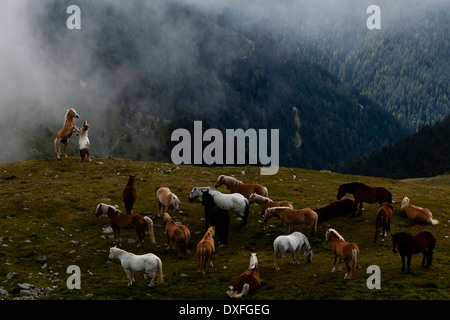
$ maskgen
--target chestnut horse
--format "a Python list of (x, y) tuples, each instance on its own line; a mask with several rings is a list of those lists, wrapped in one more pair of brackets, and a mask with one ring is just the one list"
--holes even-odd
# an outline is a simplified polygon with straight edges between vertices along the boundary
[(88, 136), (89, 125), (88, 125), (87, 121), (84, 121), (83, 126), (80, 130), (79, 135), (79, 143), (80, 157), (80, 161), (83, 161), (86, 156), (89, 161), (91, 161), (89, 149), (90, 145), (90, 142)]
[(404, 272), (405, 270), (405, 255), (407, 258), (407, 273), (410, 273), (411, 254), (423, 253), (422, 266), (427, 267), (431, 266), (432, 262), (433, 251), (435, 247), (436, 243), (436, 239), (434, 235), (430, 232), (426, 231), (422, 231), (414, 235), (407, 233), (403, 232), (397, 233), (392, 236), (393, 252), (396, 253), (397, 249), (401, 256), (402, 262), (402, 266), (401, 271)]
[(355, 275), (357, 259), (359, 254), (359, 250), (358, 246), (354, 243), (350, 243), (346, 242), (342, 236), (334, 229), (329, 228), (326, 232), (325, 237), (327, 242), (332, 241), (332, 249), (334, 260), (333, 268), (331, 272), (334, 273), (336, 270), (335, 266), (336, 264), (337, 257), (339, 257), (341, 262), (343, 258), (347, 271), (344, 276), (344, 280), (353, 279)]
[(66, 147), (68, 143), (70, 138), (74, 132), (79, 132), (80, 130), (75, 124), (73, 118), (79, 118), (79, 116), (73, 108), (69, 108), (64, 117), (65, 122), (62, 129), (57, 132), (56, 138), (54, 142), (55, 148), (57, 154), (57, 158), (60, 159), (60, 143), (63, 143), (64, 147), (63, 149), (65, 157), (67, 157), (66, 151)]
[(248, 199), (251, 194), (254, 193), (267, 197), (268, 193), (267, 188), (266, 188), (260, 184), (245, 184), (241, 181), (229, 176), (224, 175), (220, 175), (215, 185), (215, 189), (224, 184), (229, 189), (231, 193), (241, 193), (244, 197)]
[(258, 267), (258, 262), (257, 253), (250, 253), (250, 261), (249, 268), (245, 271), (239, 276), (234, 279), (233, 286), (228, 287), (231, 289), (225, 293), (232, 298), (240, 298), (247, 295), (255, 290), (260, 287), (261, 283), (260, 275)]
[(170, 191), (170, 189), (166, 187), (162, 187), (158, 189), (156, 194), (157, 196), (158, 210), (158, 214), (166, 211), (166, 207), (168, 212), (173, 213), (173, 211), (177, 211), (179, 208), (180, 201), (178, 197)]
[(380, 207), (377, 213), (376, 222), (375, 238), (374, 241), (375, 243), (377, 240), (377, 236), (381, 229), (381, 234), (382, 238), (381, 241), (383, 241), (386, 236), (386, 231), (390, 232), (390, 224), (393, 214), (394, 208), (392, 204), (387, 202), (384, 202)]
[(180, 248), (180, 253), (179, 257), (183, 257), (186, 255), (187, 247), (190, 237), (190, 232), (186, 225), (180, 225), (175, 222), (168, 213), (163, 213), (163, 218), (165, 225), (165, 232), (167, 236), (167, 244), (166, 251), (170, 250), (170, 245), (173, 241), (173, 248), (177, 247)]
[(145, 236), (145, 228), (148, 227), (150, 238), (152, 243), (155, 243), (155, 240), (153, 228), (153, 222), (151, 218), (137, 214), (127, 214), (123, 213), (119, 210), (112, 206), (101, 203), (96, 208), (95, 216), (99, 217), (100, 215), (104, 216), (108, 216), (112, 228), (114, 232), (114, 236), (115, 244), (120, 244), (120, 228), (127, 229), (132, 229), (134, 228), (139, 238), (139, 243), (136, 247), (140, 247), (143, 245)]
[(127, 184), (122, 193), (122, 199), (123, 199), (127, 214), (131, 214), (132, 213), (132, 209), (136, 199), (137, 199), (137, 191), (134, 185), (135, 179), (135, 175), (129, 175), (128, 183)]
[(282, 221), (285, 228), (285, 233), (290, 235), (290, 225), (293, 224), (298, 225), (304, 223), (308, 225), (310, 231), (309, 234), (310, 238), (314, 238), (316, 233), (317, 229), (318, 216), (316, 212), (309, 208), (301, 209), (296, 210), (284, 207), (275, 207), (266, 209), (264, 216), (264, 222), (266, 223), (271, 218), (275, 216), (279, 218)]
[(260, 215), (264, 215), (265, 210), (270, 207), (288, 207), (292, 209), (293, 209), (293, 204), (289, 201), (274, 201), (267, 197), (262, 196), (255, 193), (252, 193), (249, 197), (249, 204), (256, 202), (260, 207), (261, 208)]
[[(347, 193), (353, 194), (355, 199), (354, 208), (355, 212), (359, 203), (359, 212), (358, 216), (362, 215), (363, 202), (370, 203), (374, 203), (378, 202), (380, 205), (385, 202), (389, 202), (392, 203), (392, 194), (386, 189), (382, 187), (370, 187), (362, 183), (354, 182), (340, 185), (338, 190), (337, 199), (339, 200)], [(351, 217), (354, 217), (355, 213), (353, 211)]]
[(212, 259), (212, 255), (215, 251), (214, 237), (215, 231), (215, 227), (209, 227), (203, 238), (200, 241), (197, 246), (196, 254), (197, 256), (199, 266), (198, 273), (205, 274), (205, 270), (208, 259), (210, 259), (210, 265), (212, 268), (213, 264)]
[(407, 216), (410, 219), (419, 223), (426, 224), (436, 225), (439, 224), (439, 221), (433, 218), (431, 211), (428, 209), (420, 207), (410, 204), (410, 201), (408, 197), (404, 197), (401, 204), (401, 210), (402, 214)]

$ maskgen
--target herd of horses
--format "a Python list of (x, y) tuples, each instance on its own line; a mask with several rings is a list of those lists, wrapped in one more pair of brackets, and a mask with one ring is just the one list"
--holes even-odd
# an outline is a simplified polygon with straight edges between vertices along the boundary
[[(363, 203), (376, 203), (380, 204), (375, 221), (375, 243), (380, 232), (383, 241), (390, 229), (390, 223), (394, 213), (391, 193), (383, 187), (371, 187), (359, 182), (343, 184), (338, 187), (337, 200), (323, 207), (315, 209), (308, 208), (294, 209), (292, 201), (273, 201), (268, 196), (268, 189), (260, 184), (248, 184), (226, 175), (220, 175), (214, 187), (194, 187), (189, 196), (190, 202), (200, 199), (204, 208), (205, 224), (205, 234), (196, 247), (199, 273), (205, 274), (208, 260), (212, 263), (211, 259), (216, 250), (214, 236), (218, 236), (217, 242), (220, 246), (228, 244), (228, 231), (230, 223), (230, 212), (234, 212), (242, 219), (240, 227), (247, 225), (250, 204), (257, 203), (264, 218), (264, 229), (269, 219), (276, 217), (283, 223), (285, 234), (277, 237), (273, 242), (274, 254), (274, 270), (280, 270), (279, 259), (287, 253), (292, 253), (291, 263), (298, 263), (299, 250), (303, 249), (307, 263), (312, 262), (312, 248), (308, 240), (316, 236), (318, 223), (341, 216), (354, 217), (359, 208), (358, 217), (362, 214)], [(108, 216), (114, 235), (114, 243), (120, 246), (120, 229), (134, 229), (139, 239), (138, 247), (143, 246), (147, 230), (151, 241), (155, 243), (152, 218), (131, 212), (137, 197), (137, 191), (134, 185), (135, 176), (131, 175), (122, 194), (126, 213), (113, 206), (102, 203), (97, 205), (95, 216)], [(170, 215), (179, 210), (180, 200), (168, 187), (162, 187), (157, 190), (158, 215), (162, 215), (167, 239), (166, 251), (177, 247), (180, 251), (180, 257), (185, 257), (190, 236), (190, 231), (187, 226), (177, 223)], [(410, 272), (411, 254), (423, 253), (422, 267), (431, 267), (436, 238), (430, 231), (423, 231), (414, 235), (403, 232), (392, 235), (393, 252), (399, 251), (402, 261), (401, 271)], [(134, 282), (133, 271), (146, 271), (152, 278), (150, 286), (154, 284), (156, 278), (158, 283), (163, 282), (162, 264), (160, 259), (153, 254), (135, 255), (113, 246), (110, 250), (109, 259), (118, 258), (127, 275), (129, 286)], [(337, 259), (343, 260), (347, 270), (343, 279), (354, 279), (359, 250), (357, 244), (347, 242), (335, 229), (327, 228), (325, 239), (332, 242), (333, 268), (331, 272), (335, 272)], [(240, 298), (256, 290), (261, 284), (258, 266), (257, 253), (251, 253), (249, 267), (233, 281), (233, 286), (226, 292), (229, 297)], [(64, 143), (64, 154), (69, 139), (73, 133), (83, 133), (83, 138), (80, 137), (80, 160), (89, 155), (89, 141), (87, 137), (88, 126), (86, 120), (82, 129), (76, 127), (72, 119), (80, 117), (73, 108), (66, 112), (64, 127), (57, 134), (55, 144), (58, 160), (60, 156), (59, 144)], [(435, 225), (439, 223), (428, 209), (412, 205), (406, 196), (401, 203), (401, 214), (418, 223)], [(308, 236), (298, 232), (290, 233), (290, 225), (306, 224), (308, 228)], [(231, 193), (223, 193), (216, 189), (224, 184)], [(341, 199), (347, 194), (353, 194), (354, 201), (349, 198)]]

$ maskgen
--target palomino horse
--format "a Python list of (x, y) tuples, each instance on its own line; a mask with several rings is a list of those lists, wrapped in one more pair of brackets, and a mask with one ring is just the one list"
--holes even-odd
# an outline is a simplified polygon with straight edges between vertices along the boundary
[(329, 219), (334, 218), (340, 216), (344, 216), (354, 214), (354, 200), (347, 198), (346, 199), (336, 200), (323, 207), (314, 210), (318, 215), (318, 222), (320, 223)]
[[(359, 212), (358, 216), (361, 216), (362, 212), (363, 202), (370, 203), (374, 203), (378, 202), (380, 205), (385, 202), (389, 202), (392, 203), (392, 196), (390, 192), (386, 189), (382, 187), (370, 187), (362, 183), (356, 182), (352, 182), (354, 183), (343, 184), (339, 187), (337, 197), (338, 201), (347, 193), (353, 194), (355, 199), (354, 208), (355, 212), (359, 203)], [(356, 214), (353, 212), (352, 217)]]
[(156, 277), (157, 283), (161, 283), (164, 281), (163, 278), (162, 261), (156, 255), (149, 253), (142, 255), (135, 255), (124, 250), (114, 247), (110, 248), (109, 260), (111, 260), (115, 258), (119, 259), (123, 268), (127, 275), (128, 281), (127, 287), (128, 286), (132, 285), (135, 281), (133, 273), (134, 271), (141, 272), (143, 271), (149, 274), (152, 278), (148, 286), (153, 286)]
[(261, 281), (258, 266), (258, 262), (257, 253), (250, 253), (250, 261), (249, 268), (245, 271), (239, 276), (234, 279), (233, 286), (228, 287), (231, 289), (225, 293), (232, 298), (241, 298), (249, 293), (253, 292), (261, 286)]
[(77, 128), (72, 118), (79, 118), (79, 116), (76, 112), (75, 109), (71, 108), (72, 109), (68, 109), (64, 117), (65, 122), (62, 129), (57, 132), (56, 138), (54, 142), (55, 148), (57, 154), (57, 158), (60, 159), (60, 143), (63, 143), (64, 147), (63, 149), (65, 157), (67, 157), (66, 151), (66, 147), (68, 143), (70, 138), (74, 132), (79, 132), (79, 128)]
[(377, 213), (376, 222), (376, 226), (374, 243), (375, 241), (376, 243), (378, 234), (381, 230), (382, 242), (386, 236), (386, 231), (390, 232), (390, 224), (393, 214), (394, 208), (392, 204), (387, 202), (384, 202), (380, 207)]
[(168, 213), (163, 213), (163, 219), (165, 223), (165, 231), (167, 238), (167, 244), (166, 251), (170, 250), (170, 245), (173, 241), (173, 248), (177, 247), (180, 248), (180, 253), (179, 257), (183, 257), (186, 255), (187, 247), (190, 237), (190, 232), (186, 225), (180, 225), (175, 222)]
[(134, 185), (135, 179), (135, 175), (129, 175), (129, 178), (127, 184), (122, 193), (122, 199), (123, 199), (127, 214), (131, 214), (132, 213), (132, 209), (136, 199), (137, 199), (137, 191), (135, 186)]
[(269, 219), (273, 217), (278, 217), (282, 221), (285, 228), (285, 233), (290, 234), (290, 224), (298, 225), (304, 223), (308, 225), (309, 229), (309, 234), (310, 238), (314, 238), (316, 233), (317, 229), (318, 216), (316, 212), (309, 208), (301, 209), (296, 210), (284, 207), (275, 207), (266, 209), (264, 216), (264, 222), (267, 223)]
[(175, 211), (179, 210), (179, 206), (180, 202), (179, 198), (166, 187), (162, 187), (158, 189), (156, 194), (157, 198), (158, 208), (158, 214), (165, 212), (166, 212), (166, 207), (168, 212), (173, 213), (173, 211)]
[(403, 232), (397, 233), (392, 236), (393, 252), (396, 253), (397, 249), (400, 253), (402, 261), (402, 266), (401, 271), (404, 272), (405, 270), (405, 255), (407, 258), (407, 273), (410, 273), (411, 254), (423, 253), (422, 266), (427, 267), (431, 266), (432, 262), (433, 251), (435, 247), (436, 243), (436, 239), (434, 235), (430, 232), (426, 231), (422, 231), (414, 235), (407, 233)]
[(229, 176), (221, 175), (218, 179), (215, 185), (215, 189), (222, 185), (226, 185), (228, 189), (229, 189), (231, 193), (241, 193), (244, 197), (248, 199), (251, 194), (254, 193), (264, 196), (268, 197), (268, 192), (266, 187), (265, 187), (260, 184), (245, 184), (241, 181)]
[(270, 207), (287, 207), (293, 209), (293, 204), (289, 201), (274, 201), (267, 197), (262, 196), (255, 193), (252, 193), (249, 197), (249, 203), (251, 204), (255, 202), (259, 205), (261, 209), (260, 214), (264, 215), (265, 210)]
[(191, 202), (200, 197), (202, 197), (202, 191), (208, 190), (209, 192), (214, 198), (215, 205), (220, 208), (228, 211), (232, 211), (242, 217), (241, 227), (245, 226), (247, 222), (248, 218), (249, 208), (249, 201), (242, 195), (238, 193), (224, 194), (217, 190), (207, 187), (194, 187), (191, 192), (189, 197), (189, 201)]
[(340, 258), (340, 262), (343, 258), (347, 271), (344, 276), (344, 279), (353, 279), (355, 275), (357, 259), (359, 254), (359, 250), (358, 246), (354, 243), (350, 243), (346, 242), (342, 236), (335, 230), (330, 228), (326, 232), (326, 241), (332, 241), (332, 249), (334, 261), (332, 272), (333, 274), (336, 270), (335, 265), (338, 256)]
[(202, 205), (204, 206), (205, 224), (205, 228), (207, 231), (208, 226), (215, 226), (217, 233), (219, 236), (219, 244), (224, 245), (228, 244), (228, 240), (227, 242), (229, 228), (230, 220), (229, 212), (216, 206), (213, 195), (210, 194), (208, 190), (203, 192), (202, 199)]
[(114, 232), (114, 239), (116, 244), (120, 244), (120, 228), (127, 229), (135, 229), (136, 232), (139, 238), (139, 243), (137, 247), (141, 247), (143, 245), (145, 236), (145, 228), (148, 227), (150, 238), (152, 243), (155, 243), (155, 240), (153, 228), (153, 222), (151, 218), (137, 214), (126, 214), (112, 206), (101, 203), (96, 208), (95, 216), (99, 217), (100, 215), (104, 216), (108, 216), (112, 228)]
[(209, 227), (203, 238), (198, 242), (196, 253), (198, 260), (199, 267), (198, 272), (199, 273), (205, 274), (205, 270), (208, 259), (210, 259), (210, 265), (212, 268), (213, 264), (212, 259), (212, 255), (215, 251), (214, 237), (215, 231), (215, 227)]
[(83, 161), (86, 156), (89, 161), (91, 161), (89, 149), (90, 145), (90, 142), (88, 136), (89, 125), (88, 125), (87, 121), (84, 121), (83, 126), (80, 131), (79, 134), (79, 143), (80, 157), (80, 161)]
[(290, 263), (294, 265), (294, 254), (296, 254), (296, 259), (295, 263), (299, 264), (298, 258), (299, 256), (299, 251), (303, 248), (305, 257), (308, 263), (312, 263), (312, 250), (309, 242), (306, 236), (299, 232), (294, 232), (289, 235), (283, 235), (279, 236), (275, 239), (273, 244), (274, 250), (274, 268), (276, 271), (280, 270), (279, 265), (279, 259), (283, 257), (286, 253), (290, 252), (292, 254)]
[(404, 197), (401, 204), (401, 210), (402, 214), (407, 216), (410, 219), (419, 223), (426, 224), (436, 225), (439, 224), (439, 221), (433, 218), (431, 211), (428, 209), (420, 207), (410, 204), (410, 201), (408, 197)]

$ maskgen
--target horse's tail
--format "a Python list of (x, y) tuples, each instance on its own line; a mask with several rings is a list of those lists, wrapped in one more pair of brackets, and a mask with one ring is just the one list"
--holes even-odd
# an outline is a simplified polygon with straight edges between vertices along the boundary
[(436, 225), (439, 224), (439, 221), (431, 217), (427, 219), (427, 222), (432, 225)]
[(198, 256), (199, 262), (199, 272), (201, 273), (205, 273), (206, 263), (206, 248), (203, 246), (202, 245), (199, 249), (199, 258)]
[(150, 237), (152, 243), (154, 243), (156, 242), (155, 239), (153, 226), (153, 222), (151, 218), (146, 216), (145, 215), (144, 220), (146, 223), (147, 224)]
[(237, 291), (230, 291), (226, 292), (229, 297), (232, 298), (241, 298), (248, 295), (248, 294), (250, 287), (248, 283), (245, 283), (243, 286), (241, 293), (237, 293)]
[(352, 249), (351, 267), (351, 269), (350, 278), (354, 278), (355, 273), (356, 269), (357, 259), (358, 253), (357, 249)]
[(267, 197), (268, 197), (268, 189), (265, 187), (263, 187), (264, 191), (264, 196)]
[(157, 276), (157, 283), (162, 283), (164, 282), (163, 275), (162, 263), (160, 259), (158, 259), (156, 274)]
[(314, 218), (313, 225), (311, 229), (311, 238), (314, 238), (317, 232), (318, 216), (318, 214), (314, 211), (313, 210), (314, 216)]

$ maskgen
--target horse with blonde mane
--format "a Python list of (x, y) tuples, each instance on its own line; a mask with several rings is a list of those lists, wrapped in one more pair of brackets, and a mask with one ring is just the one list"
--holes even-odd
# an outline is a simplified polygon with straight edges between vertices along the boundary
[(274, 267), (273, 267), (276, 271), (280, 271), (279, 264), (279, 260), (287, 253), (291, 253), (291, 259), (290, 263), (294, 265), (294, 254), (296, 255), (296, 259), (295, 263), (299, 264), (298, 258), (300, 250), (303, 248), (305, 257), (308, 263), (312, 263), (312, 250), (309, 242), (306, 236), (299, 232), (294, 232), (289, 235), (283, 235), (279, 236), (275, 239), (273, 244), (274, 250)]
[(212, 268), (213, 264), (212, 259), (212, 255), (215, 251), (214, 237), (215, 231), (215, 227), (209, 227), (203, 238), (198, 242), (197, 249), (196, 253), (198, 260), (199, 267), (198, 272), (199, 273), (205, 274), (206, 265), (209, 258), (210, 260), (210, 265)]
[(380, 207), (377, 213), (376, 222), (376, 226), (375, 237), (374, 242), (377, 242), (377, 237), (379, 232), (381, 231), (381, 235), (382, 237), (381, 241), (383, 242), (385, 237), (386, 237), (386, 232), (390, 232), (390, 224), (393, 214), (394, 208), (392, 204), (388, 202), (384, 202)]
[(426, 224), (435, 225), (439, 224), (439, 221), (433, 218), (431, 211), (428, 209), (420, 207), (410, 204), (410, 201), (408, 197), (404, 197), (401, 204), (401, 210), (402, 214), (407, 216), (410, 219), (419, 223)]
[(156, 277), (157, 283), (161, 283), (164, 282), (163, 277), (162, 263), (159, 257), (151, 253), (149, 253), (142, 255), (135, 255), (113, 246), (110, 250), (109, 259), (111, 260), (115, 258), (119, 259), (123, 268), (127, 275), (128, 281), (127, 287), (128, 286), (132, 285), (135, 281), (133, 273), (134, 271), (141, 272), (143, 271), (147, 273), (152, 277), (150, 282), (148, 286), (153, 286)]
[(167, 246), (165, 250), (169, 251), (171, 242), (173, 242), (173, 248), (177, 247), (180, 249), (180, 253), (179, 257), (183, 257), (186, 255), (187, 247), (190, 237), (190, 232), (187, 226), (177, 224), (167, 212), (163, 213), (163, 218), (165, 225), (165, 231), (167, 238)]
[(309, 208), (295, 210), (290, 208), (284, 207), (274, 207), (266, 209), (264, 216), (264, 222), (267, 223), (269, 219), (275, 216), (281, 220), (285, 228), (285, 234), (290, 234), (290, 225), (292, 224), (297, 225), (305, 223), (309, 229), (309, 237), (314, 239), (317, 229), (318, 216), (316, 212)]
[(241, 298), (248, 295), (248, 294), (253, 292), (260, 287), (261, 283), (260, 275), (258, 267), (258, 262), (257, 253), (250, 253), (250, 261), (248, 269), (239, 276), (234, 279), (233, 286), (228, 287), (231, 289), (225, 293), (231, 298)]
[(215, 188), (221, 187), (219, 186), (224, 185), (229, 189), (231, 193), (241, 193), (244, 197), (248, 199), (251, 194), (254, 193), (267, 197), (268, 195), (268, 189), (260, 184), (245, 184), (241, 181), (229, 176), (224, 175), (220, 175), (215, 185)]
[(274, 201), (267, 197), (259, 195), (255, 193), (252, 193), (249, 197), (249, 204), (256, 203), (259, 205), (261, 209), (260, 214), (264, 215), (265, 210), (270, 207), (287, 207), (293, 209), (293, 204), (289, 201)]
[(165, 212), (166, 212), (166, 207), (168, 212), (173, 213), (173, 211), (175, 211), (179, 210), (179, 206), (180, 202), (179, 198), (166, 187), (162, 187), (158, 189), (156, 194), (157, 198), (158, 208), (158, 214)]
[(102, 216), (106, 216), (110, 219), (110, 224), (114, 232), (114, 240), (115, 244), (120, 244), (121, 241), (120, 236), (120, 228), (127, 229), (135, 229), (136, 232), (139, 238), (139, 243), (136, 247), (141, 247), (144, 243), (145, 234), (145, 229), (147, 226), (150, 237), (152, 243), (155, 243), (155, 240), (153, 228), (153, 222), (150, 217), (144, 216), (137, 214), (126, 214), (112, 206), (101, 203), (97, 206), (95, 214), (97, 217)]
[(69, 139), (73, 133), (81, 131), (76, 127), (73, 118), (79, 118), (79, 116), (73, 108), (71, 108), (66, 111), (66, 113), (64, 117), (64, 121), (63, 128), (57, 132), (56, 138), (54, 142), (55, 148), (57, 155), (57, 159), (60, 159), (60, 143), (64, 144), (63, 151), (66, 158), (67, 156), (66, 151), (66, 147), (69, 143)]
[(329, 228), (326, 232), (325, 238), (327, 242), (332, 241), (332, 249), (334, 261), (332, 272), (333, 274), (336, 270), (335, 266), (336, 264), (337, 257), (339, 257), (340, 261), (344, 260), (347, 271), (344, 276), (344, 280), (353, 279), (355, 275), (357, 259), (359, 254), (359, 250), (358, 246), (354, 243), (350, 243), (346, 242), (342, 236), (334, 229)]

